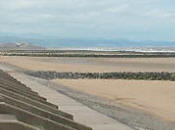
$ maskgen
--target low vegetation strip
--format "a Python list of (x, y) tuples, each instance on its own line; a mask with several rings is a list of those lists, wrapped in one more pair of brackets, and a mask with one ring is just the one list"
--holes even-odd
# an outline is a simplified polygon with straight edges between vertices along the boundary
[(28, 71), (27, 74), (37, 77), (45, 79), (127, 79), (144, 80), (168, 80), (175, 81), (175, 73), (163, 72), (116, 72), (98, 73), (82, 73), (74, 72), (76, 73), (70, 72), (64, 72), (46, 71), (38, 71), (34, 72)]
[(18, 53), (20, 54), (16, 53), (9, 53), (1, 54), (0, 52), (0, 55), (5, 56), (23, 56), (38, 57), (88, 57), (103, 58), (168, 58), (175, 57), (175, 54), (159, 54), (161, 55), (157, 54), (135, 54), (131, 55), (125, 54), (118, 55), (110, 54), (99, 54), (101, 55), (95, 54), (49, 54), (51, 53), (46, 54), (38, 53), (39, 54), (33, 53)]
[(40, 50), (8, 50), (0, 48), (0, 55), (5, 56), (24, 56), (41, 57), (88, 57), (105, 58), (160, 58), (164, 57), (166, 58), (171, 57), (175, 57), (175, 53), (173, 52), (144, 52), (126, 51), (100, 51), (82, 50), (46, 50), (48, 49)]

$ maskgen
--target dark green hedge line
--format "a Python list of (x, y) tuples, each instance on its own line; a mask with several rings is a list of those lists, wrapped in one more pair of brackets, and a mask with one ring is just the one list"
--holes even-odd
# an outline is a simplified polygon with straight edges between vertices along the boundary
[(175, 73), (161, 72), (118, 72), (100, 73), (81, 73), (63, 72), (45, 71), (38, 71), (36, 72), (27, 72), (27, 74), (37, 77), (43, 78), (46, 79), (128, 79), (145, 80), (170, 80), (175, 81)]

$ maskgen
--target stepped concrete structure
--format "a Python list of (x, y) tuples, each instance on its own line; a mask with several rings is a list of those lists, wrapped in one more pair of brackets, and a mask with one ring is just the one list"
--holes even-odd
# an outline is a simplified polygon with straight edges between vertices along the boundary
[(46, 98), (42, 97), (36, 92), (32, 91), (32, 89), (27, 87), (26, 86), (15, 79), (8, 74), (0, 70), (0, 130), (92, 130), (92, 128), (86, 126), (75, 122), (72, 115), (67, 113), (60, 110), (59, 111), (59, 106), (56, 105), (52, 103), (48, 102)]
[(48, 84), (48, 80), (38, 78), (25, 74), (21, 68), (16, 67), (9, 64), (4, 64), (0, 63), (0, 69), (4, 70), (0, 72), (0, 130), (53, 130), (51, 129), (58, 130), (118, 130), (133, 130), (133, 129), (124, 124), (105, 115), (94, 110), (64, 94), (57, 91), (57, 87), (62, 87), (60, 86), (52, 86)]

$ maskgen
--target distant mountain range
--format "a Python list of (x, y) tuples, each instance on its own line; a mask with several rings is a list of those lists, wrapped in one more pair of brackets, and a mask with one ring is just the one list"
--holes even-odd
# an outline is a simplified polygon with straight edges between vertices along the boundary
[(141, 47), (175, 47), (175, 41), (155, 41), (147, 40), (149, 41), (133, 40), (127, 40), (115, 39), (117, 40), (111, 39), (72, 39), (50, 38), (44, 37), (40, 38), (34, 37), (35, 38), (27, 37), (22, 37), (8, 36), (4, 36), (0, 35), (0, 43), (14, 43), (11, 45), (3, 45), (6, 46), (12, 46), (16, 48), (22, 48), (22, 45), (21, 47), (17, 47), (16, 42), (25, 43), (32, 43), (30, 44), (25, 44), (26, 48), (31, 48), (35, 46), (36, 46), (36, 48), (44, 47), (49, 48), (80, 48), (95, 47), (99, 48), (104, 47), (114, 48), (119, 47)]
[(43, 47), (42, 47), (34, 45), (27, 43), (22, 43), (19, 42), (15, 43), (0, 43), (0, 50), (40, 50), (45, 48)]

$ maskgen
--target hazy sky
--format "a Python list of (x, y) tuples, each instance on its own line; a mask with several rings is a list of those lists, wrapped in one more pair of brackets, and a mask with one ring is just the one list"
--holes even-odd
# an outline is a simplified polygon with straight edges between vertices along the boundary
[(118, 39), (143, 40), (175, 40), (175, 0), (0, 0), (0, 34), (23, 35), (39, 36), (43, 36), (63, 38), (92, 38), (99, 39), (97, 38)]

